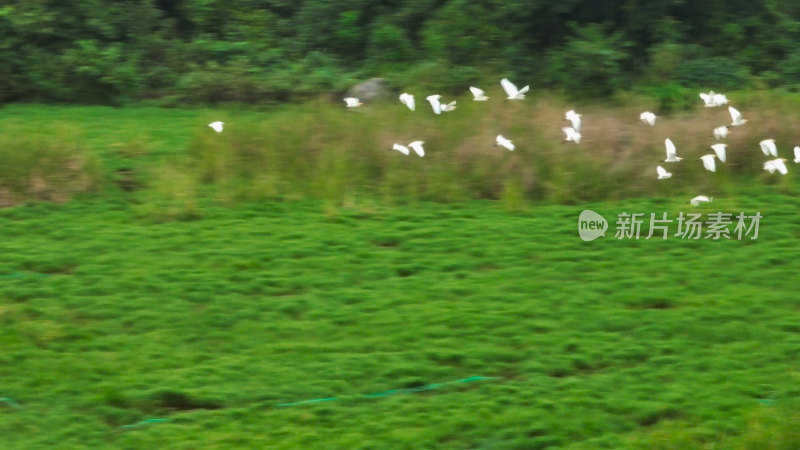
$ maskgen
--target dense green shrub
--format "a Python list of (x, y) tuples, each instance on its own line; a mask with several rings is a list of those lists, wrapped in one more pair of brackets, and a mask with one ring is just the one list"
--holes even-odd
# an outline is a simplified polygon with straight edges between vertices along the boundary
[(342, 92), (355, 80), (376, 76), (401, 79), (404, 86), (426, 86), (446, 90), (499, 75), (514, 76), (561, 88), (575, 96), (606, 97), (633, 81), (640, 84), (677, 82), (686, 86), (712, 86), (718, 89), (738, 88), (758, 78), (773, 86), (795, 86), (798, 76), (795, 44), (800, 36), (800, 10), (788, 2), (761, 0), (743, 3), (714, 1), (710, 5), (662, 0), (635, 3), (576, 1), (420, 0), (401, 2), (354, 0), (307, 0), (299, 3), (282, 0), (162, 0), (129, 3), (118, 0), (88, 0), (81, 2), (54, 2), (50, 0), (7, 0), (0, 8), (0, 101), (57, 101), (99, 103), (165, 97), (185, 102), (246, 101), (281, 101)]

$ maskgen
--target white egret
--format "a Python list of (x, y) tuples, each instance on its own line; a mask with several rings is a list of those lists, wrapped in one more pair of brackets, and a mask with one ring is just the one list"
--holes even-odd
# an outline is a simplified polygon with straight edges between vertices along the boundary
[(649, 126), (654, 126), (656, 119), (657, 116), (653, 113), (649, 111), (645, 111), (640, 114), (640, 120), (645, 123), (651, 125)]
[(667, 157), (663, 162), (677, 162), (683, 159), (683, 158), (677, 156), (676, 148), (671, 139), (667, 138), (665, 140), (666, 153)]
[(408, 156), (410, 152), (408, 147), (395, 143), (391, 149), (396, 150), (407, 156)]
[(529, 89), (527, 85), (521, 89), (517, 89), (515, 85), (505, 78), (500, 81), (502, 87), (508, 96), (507, 98), (511, 100), (520, 100), (525, 98), (525, 93), (527, 93)]
[(212, 128), (215, 132), (219, 133), (223, 131), (223, 128), (224, 122), (218, 121), (217, 121), (210, 123), (208, 126)]
[(720, 140), (726, 138), (728, 134), (729, 129), (725, 126), (721, 126), (714, 129), (713, 132), (715, 139)]
[(795, 155), (794, 162), (796, 163), (800, 163), (800, 146), (796, 146), (795, 148), (794, 146), (794, 157)]
[(440, 101), (441, 95), (436, 94), (438, 95), (431, 95), (425, 98), (430, 103), (434, 113), (437, 114), (441, 114), (442, 110)]
[(351, 108), (357, 107), (362, 105), (362, 104), (359, 99), (360, 98), (352, 97), (348, 97), (343, 99), (346, 103), (346, 107)]
[(786, 158), (776, 158), (776, 159), (768, 161), (764, 163), (764, 169), (768, 171), (771, 174), (777, 171), (782, 175), (785, 175), (789, 172), (785, 164)]
[(728, 110), (731, 116), (732, 120), (731, 126), (740, 126), (746, 123), (748, 121), (745, 119), (743, 119), (741, 114), (736, 108), (729, 106)]
[(409, 147), (420, 157), (424, 157), (425, 153), (424, 149), (423, 148), (424, 141), (413, 141), (407, 146)]
[(570, 110), (565, 113), (565, 119), (568, 120), (572, 123), (572, 127), (576, 132), (580, 132), (581, 126), (581, 115), (576, 113), (574, 110)]
[(484, 91), (483, 90), (476, 87), (471, 87), (469, 88), (473, 96), (473, 101), (486, 101), (490, 98), (486, 96)]
[(708, 154), (701, 156), (701, 159), (703, 163), (705, 169), (712, 172), (715, 172), (715, 163), (714, 158), (717, 156), (714, 154)]
[(671, 172), (667, 172), (663, 167), (659, 165), (656, 169), (657, 169), (658, 180), (666, 179), (671, 178), (672, 174)]
[(718, 143), (710, 146), (712, 150), (714, 150), (715, 153), (718, 158), (722, 163), (726, 162), (726, 150), (727, 144)]
[(565, 134), (565, 141), (571, 141), (576, 143), (580, 143), (581, 137), (582, 137), (580, 133), (576, 131), (573, 127), (563, 127), (562, 129)]
[(700, 195), (691, 199), (690, 202), (691, 205), (696, 207), (697, 206), (702, 202), (710, 202), (714, 199), (704, 195)]
[(719, 106), (715, 104), (715, 94), (713, 90), (708, 93), (701, 93), (699, 94), (700, 98), (704, 101), (705, 105), (705, 107), (712, 107)]
[(450, 112), (456, 109), (456, 101), (453, 101), (447, 104), (441, 104), (440, 107), (442, 112)]
[(512, 141), (506, 138), (499, 134), (496, 138), (496, 144), (497, 146), (501, 146), (511, 151), (515, 150), (515, 146), (512, 142)]
[(399, 96), (399, 100), (405, 105), (412, 111), (415, 111), (415, 100), (413, 95), (407, 93), (403, 93)]
[(774, 139), (766, 139), (759, 142), (759, 145), (764, 155), (769, 156), (777, 157), (777, 149), (775, 144)]

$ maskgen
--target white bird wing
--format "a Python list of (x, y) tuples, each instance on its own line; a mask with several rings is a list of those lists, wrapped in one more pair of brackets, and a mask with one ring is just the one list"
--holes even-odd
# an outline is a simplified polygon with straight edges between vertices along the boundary
[(778, 158), (780, 159), (773, 160), (774, 167), (783, 175), (785, 175), (789, 172), (783, 160), (783, 159)]
[(763, 168), (771, 174), (775, 172), (776, 168), (773, 161), (768, 161), (764, 163)]
[(392, 148), (399, 151), (405, 155), (408, 156), (410, 152), (409, 153), (409, 149), (405, 146), (395, 143)]
[(407, 106), (410, 110), (414, 111), (415, 109), (415, 103), (414, 96), (410, 94), (406, 93), (402, 93), (400, 97), (401, 102)]
[(700, 93), (699, 95), (702, 100), (704, 101), (705, 105), (706, 106), (710, 106), (712, 103), (713, 99), (712, 95), (704, 93)]
[(671, 140), (670, 138), (666, 138), (665, 141), (665, 145), (666, 149), (667, 159), (670, 159), (670, 155), (675, 156), (676, 156), (676, 148), (674, 144)]
[(426, 98), (429, 102), (430, 103), (435, 114), (441, 114), (441, 106), (438, 95), (431, 95)]
[(574, 130), (578, 132), (580, 131), (581, 124), (581, 120), (580, 115), (571, 110), (565, 114), (566, 119), (570, 121)]
[(702, 195), (693, 198), (690, 202), (693, 206), (698, 206), (700, 202), (709, 202), (712, 200), (706, 196)]
[(664, 177), (668, 176), (668, 173), (661, 165), (657, 166), (657, 173), (659, 177)]
[(481, 89), (472, 86), (469, 88), (474, 97), (474, 100), (482, 100), (486, 98), (485, 96), (485, 92)]
[(726, 162), (726, 150), (727, 144), (715, 144), (711, 146), (717, 156), (722, 162)]
[(711, 171), (711, 172), (715, 172), (715, 163), (714, 159), (715, 155), (712, 155), (708, 154), (710, 155), (705, 155), (701, 157), (705, 169)]
[(455, 104), (456, 106), (457, 101), (453, 101), (449, 103), (444, 105), (441, 105), (441, 110), (444, 111), (452, 111), (456, 108)]
[(733, 124), (736, 124), (741, 123), (742, 117), (740, 112), (735, 108), (731, 106), (730, 105), (728, 109), (731, 116)]
[(422, 144), (424, 144), (424, 141), (415, 141), (411, 143), (407, 146), (414, 150), (417, 155), (421, 157), (423, 157), (425, 154)]
[(500, 82), (502, 87), (506, 93), (508, 97), (508, 98), (512, 98), (516, 96), (519, 92), (515, 85), (505, 78), (503, 78)]
[(775, 144), (773, 140), (769, 139), (765, 140), (762, 140), (759, 144), (762, 151), (767, 156), (771, 155), (777, 158), (777, 149)]
[(794, 155), (795, 157), (794, 162), (800, 162), (800, 146), (796, 146), (795, 148), (794, 146)]
[(516, 148), (512, 142), (501, 135), (498, 135), (496, 139), (497, 144), (511, 151), (512, 151)]
[(519, 98), (524, 98), (524, 94), (525, 94), (530, 90), (529, 85), (526, 85), (517, 92), (516, 97)]

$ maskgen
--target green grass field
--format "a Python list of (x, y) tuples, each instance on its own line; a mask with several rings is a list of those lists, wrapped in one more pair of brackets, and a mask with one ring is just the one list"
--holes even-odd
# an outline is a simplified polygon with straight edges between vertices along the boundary
[[(236, 197), (200, 175), (209, 173), (191, 163), (203, 129), (220, 111), (137, 109), (13, 107), (3, 109), (0, 132), (20, 134), (57, 123), (85, 154), (97, 158), (97, 186), (65, 203), (28, 203), (0, 210), (0, 428), (4, 448), (349, 448), (800, 449), (800, 307), (795, 269), (800, 233), (793, 173), (776, 183), (727, 181), (713, 203), (692, 209), (685, 189), (607, 201), (559, 205), (549, 201), (507, 200), (409, 201), (377, 195), (343, 201), (295, 196), (272, 201)], [(763, 216), (757, 240), (617, 240), (612, 234), (589, 243), (579, 240), (576, 221), (582, 209), (591, 209), (611, 220), (620, 212), (760, 212)], [(140, 171), (145, 189), (123, 193), (113, 183), (114, 169), (124, 164)], [(163, 214), (163, 201), (182, 193), (181, 182), (193, 189), (191, 214)], [(180, 181), (181, 167), (198, 169), (198, 179)], [(254, 122), (265, 112), (227, 113)], [(178, 177), (178, 187), (158, 185)]]

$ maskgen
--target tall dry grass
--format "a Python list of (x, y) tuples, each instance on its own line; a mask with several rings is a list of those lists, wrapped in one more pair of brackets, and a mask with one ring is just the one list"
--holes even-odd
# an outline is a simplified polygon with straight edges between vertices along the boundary
[[(371, 105), (351, 110), (322, 101), (229, 123), (220, 135), (207, 130), (196, 135), (188, 149), (197, 182), (221, 187), (219, 195), (227, 201), (314, 197), (341, 205), (366, 196), (396, 203), (416, 199), (448, 201), (478, 198), (501, 199), (513, 207), (528, 199), (570, 203), (638, 196), (702, 193), (717, 195), (744, 183), (786, 183), (785, 179), (762, 172), (764, 160), (757, 143), (764, 138), (775, 138), (782, 156), (790, 158), (792, 146), (800, 144), (800, 131), (793, 125), (800, 117), (797, 101), (765, 94), (729, 95), (748, 121), (745, 126), (732, 128), (728, 140), (728, 164), (719, 164), (716, 174), (705, 171), (698, 157), (711, 152), (714, 127), (731, 123), (727, 108), (703, 108), (699, 99), (696, 110), (659, 118), (653, 128), (639, 121), (639, 113), (654, 106), (643, 100), (608, 107), (603, 105), (578, 106), (552, 96), (535, 94), (525, 101), (511, 102), (497, 95), (485, 104), (460, 97), (457, 110), (437, 117), (420, 97), (416, 113), (395, 102)], [(565, 142), (561, 128), (568, 125), (563, 112), (574, 108), (583, 115), (582, 143)], [(390, 149), (395, 142), (405, 144), (414, 140), (425, 140), (426, 157), (404, 156)], [(660, 163), (665, 158), (664, 140), (671, 137), (684, 161), (677, 163)], [(497, 133), (512, 139), (518, 148), (513, 152), (494, 146)], [(671, 180), (657, 182), (655, 167), (661, 164), (674, 173)]]
[(23, 129), (5, 129), (0, 136), (0, 207), (13, 206), (28, 200), (41, 200), (62, 202), (67, 200), (77, 193), (87, 191), (99, 186), (102, 178), (101, 159), (86, 148), (79, 133), (73, 129), (56, 125), (49, 128)]

